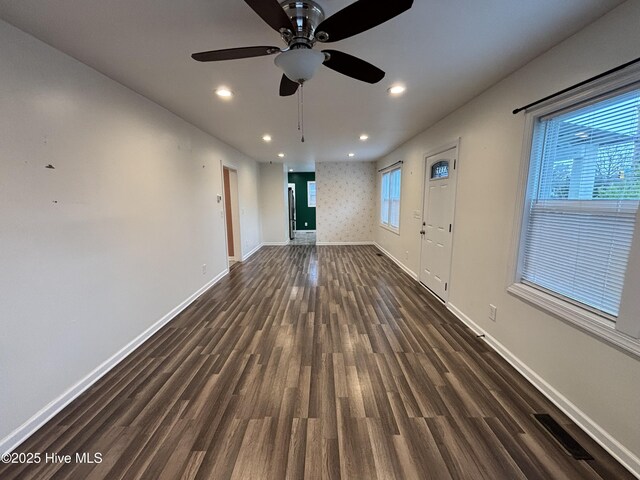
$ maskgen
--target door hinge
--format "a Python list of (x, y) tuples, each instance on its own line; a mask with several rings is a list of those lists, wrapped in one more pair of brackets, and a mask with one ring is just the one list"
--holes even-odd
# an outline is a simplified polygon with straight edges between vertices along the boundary
[(449, 227), (449, 233), (453, 232), (452, 231), (452, 224), (450, 224)]
[(448, 287), (448, 283), (445, 283), (445, 289), (444, 287), (445, 291), (447, 291)]
[(454, 167), (453, 167), (455, 171), (457, 163), (457, 159), (454, 159)]

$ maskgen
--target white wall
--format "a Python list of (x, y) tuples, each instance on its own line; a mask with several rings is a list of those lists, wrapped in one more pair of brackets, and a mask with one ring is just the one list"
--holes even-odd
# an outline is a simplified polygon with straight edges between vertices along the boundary
[(258, 196), (258, 164), (142, 97), (4, 22), (0, 24), (0, 243), (0, 447), (10, 447), (8, 436), (21, 425), (208, 283), (227, 269), (222, 204), (216, 203), (216, 194), (222, 194), (221, 161), (238, 170), (243, 248), (245, 254), (259, 245)]
[[(599, 433), (620, 456), (640, 472), (640, 400), (640, 360), (507, 294), (506, 289), (510, 246), (512, 238), (524, 133), (524, 116), (510, 113), (513, 109), (640, 56), (640, 2), (629, 1), (501, 82), (407, 143), (379, 162), (379, 167), (400, 160), (405, 160), (403, 168), (401, 236), (397, 236), (381, 228), (376, 228), (376, 242), (414, 272), (419, 272), (420, 220), (413, 218), (413, 210), (422, 210), (423, 154), (461, 137), (450, 300), (450, 305), (496, 339), (520, 361), (604, 431)], [(497, 323), (488, 319), (488, 303), (498, 306)], [(403, 255), (407, 249), (410, 253), (407, 261)]]
[(289, 242), (288, 223), (288, 196), (287, 189), (288, 183), (285, 165), (281, 163), (261, 163), (259, 167), (260, 177), (260, 213), (262, 237), (263, 244), (285, 244)]
[(363, 243), (372, 242), (374, 233), (373, 229), (375, 214), (375, 201), (376, 167), (374, 162), (325, 162), (316, 164), (316, 187), (317, 191), (316, 226), (318, 243)]

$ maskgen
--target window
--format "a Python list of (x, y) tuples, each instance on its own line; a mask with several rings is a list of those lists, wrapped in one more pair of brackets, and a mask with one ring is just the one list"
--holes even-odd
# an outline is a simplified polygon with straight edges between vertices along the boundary
[[(629, 326), (629, 318), (620, 318), (624, 299), (634, 295), (624, 295), (625, 278), (630, 257), (634, 235), (640, 235), (636, 220), (640, 201), (640, 84), (623, 87), (608, 93), (602, 85), (592, 93), (590, 100), (584, 101), (585, 93), (576, 96), (583, 101), (572, 103), (567, 99), (528, 115), (532, 130), (532, 141), (515, 280), (509, 291), (582, 326), (589, 321), (607, 329), (624, 331)], [(640, 352), (640, 343), (634, 343), (635, 352)], [(633, 268), (638, 268), (636, 259)]]
[(382, 172), (381, 179), (381, 202), (380, 221), (382, 225), (395, 231), (399, 231), (400, 213), (401, 183), (401, 168), (399, 167)]
[(314, 181), (308, 181), (307, 184), (307, 195), (308, 207), (313, 208), (317, 207), (316, 206), (316, 182)]
[(430, 179), (435, 180), (449, 178), (449, 161), (439, 161), (441, 162), (434, 163), (431, 168), (431, 172)]

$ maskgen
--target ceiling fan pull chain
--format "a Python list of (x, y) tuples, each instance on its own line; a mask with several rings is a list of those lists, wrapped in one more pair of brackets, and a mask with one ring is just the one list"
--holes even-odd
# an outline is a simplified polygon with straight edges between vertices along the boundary
[(300, 102), (301, 132), (302, 136), (301, 137), (301, 142), (303, 143), (305, 142), (304, 131), (304, 83), (302, 83), (300, 89)]
[(298, 131), (301, 131), (301, 122), (300, 103), (300, 90), (298, 89), (296, 93), (297, 97), (297, 113), (298, 127)]

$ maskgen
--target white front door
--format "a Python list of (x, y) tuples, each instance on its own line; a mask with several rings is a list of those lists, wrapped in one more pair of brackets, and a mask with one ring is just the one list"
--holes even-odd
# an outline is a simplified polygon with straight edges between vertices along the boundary
[(426, 158), (426, 167), (423, 210), (423, 226), (421, 232), (421, 263), (419, 280), (442, 300), (446, 302), (448, 298), (451, 260), (456, 182), (457, 146), (441, 153)]

